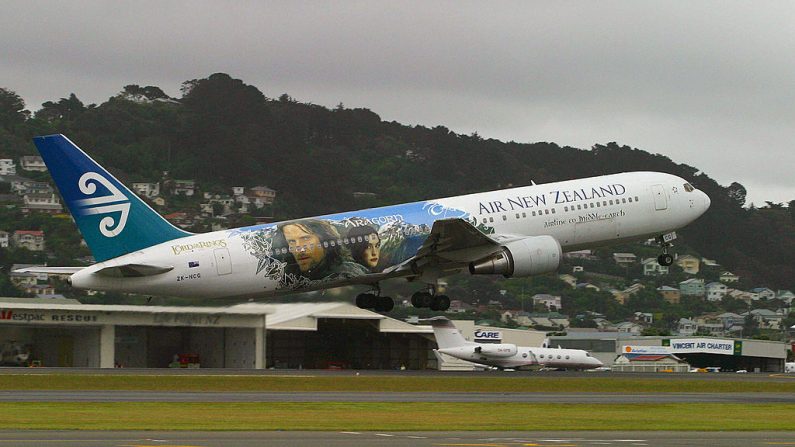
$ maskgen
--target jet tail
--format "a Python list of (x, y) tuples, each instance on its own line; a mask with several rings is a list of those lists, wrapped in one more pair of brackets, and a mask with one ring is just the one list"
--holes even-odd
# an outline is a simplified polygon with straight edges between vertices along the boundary
[(34, 141), (81, 233), (97, 262), (113, 258), (164, 242), (191, 235), (171, 224), (63, 135), (58, 134), (46, 136), (35, 137)]
[(447, 318), (443, 316), (439, 316), (424, 320), (430, 322), (433, 329), (437, 344), (439, 349), (452, 348), (472, 344), (474, 343), (466, 341), (459, 329), (455, 327), (453, 323)]

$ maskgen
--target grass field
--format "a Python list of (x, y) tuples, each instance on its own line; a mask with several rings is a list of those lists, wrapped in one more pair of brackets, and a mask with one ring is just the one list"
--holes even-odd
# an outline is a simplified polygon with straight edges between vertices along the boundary
[(659, 404), (597, 405), (460, 403), (455, 405), (430, 403), (340, 403), (41, 403), (0, 403), (0, 426), (7, 429), (120, 430), (382, 430), (397, 431), (486, 430), (690, 430), (717, 431), (795, 430), (795, 404)]
[[(468, 430), (618, 430), (795, 431), (795, 404), (704, 404), (684, 403), (662, 404), (447, 403), (232, 403), (122, 402), (118, 403), (0, 402), (0, 427), (7, 429), (127, 430), (378, 430), (405, 431)], [(538, 376), (503, 377), (335, 376), (228, 376), (15, 374), (0, 376), (0, 390), (63, 390), (307, 392), (311, 391), (406, 392), (606, 392), (610, 393), (691, 392), (707, 393), (738, 392), (795, 393), (795, 381), (782, 382), (741, 380), (670, 379), (633, 377), (560, 377)]]
[(101, 390), (150, 391), (201, 391), (292, 392), (315, 391), (430, 392), (608, 392), (612, 393), (685, 392), (717, 393), (724, 392), (768, 392), (795, 393), (795, 380), (784, 382), (737, 380), (662, 379), (658, 378), (574, 377), (527, 376), (517, 377), (482, 377), (368, 376), (217, 376), (131, 375), (108, 375), (10, 374), (0, 376), (0, 389), (11, 390)]

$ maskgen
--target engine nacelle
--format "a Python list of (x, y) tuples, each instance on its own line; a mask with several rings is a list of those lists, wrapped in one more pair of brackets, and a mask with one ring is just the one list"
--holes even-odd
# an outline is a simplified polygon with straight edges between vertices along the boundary
[(471, 274), (501, 274), (507, 278), (514, 277), (523, 277), (556, 271), (560, 264), (562, 256), (562, 249), (559, 242), (554, 238), (546, 235), (525, 238), (511, 242), (503, 246), (501, 251), (484, 259), (470, 263), (469, 270)]
[(483, 344), (474, 348), (474, 352), (480, 354), (492, 357), (509, 357), (517, 354), (517, 346), (514, 344)]

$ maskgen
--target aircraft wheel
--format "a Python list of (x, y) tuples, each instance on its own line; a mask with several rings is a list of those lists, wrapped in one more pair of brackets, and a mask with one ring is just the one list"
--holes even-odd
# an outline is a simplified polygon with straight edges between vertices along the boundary
[(411, 298), (411, 302), (414, 307), (419, 308), (426, 308), (431, 306), (432, 296), (429, 292), (420, 291), (413, 294)]
[(658, 256), (658, 264), (662, 266), (669, 266), (673, 264), (673, 258), (672, 254), (664, 253)]
[(448, 296), (444, 295), (438, 295), (434, 297), (434, 301), (436, 302), (436, 309), (433, 310), (441, 311), (445, 311), (449, 309), (450, 305), (450, 299)]
[(381, 297), (376, 297), (375, 310), (379, 312), (387, 312), (391, 311), (394, 307), (394, 301), (389, 297), (383, 296)]
[(370, 309), (374, 308), (377, 302), (377, 298), (375, 295), (368, 293), (363, 293), (356, 296), (356, 303), (357, 307), (364, 309)]

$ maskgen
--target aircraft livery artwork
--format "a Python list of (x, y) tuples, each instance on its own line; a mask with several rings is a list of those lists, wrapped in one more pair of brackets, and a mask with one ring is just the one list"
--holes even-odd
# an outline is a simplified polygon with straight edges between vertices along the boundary
[(391, 267), (399, 265), (413, 256), (430, 233), (433, 222), (440, 218), (460, 218), (475, 222), (465, 211), (446, 207), (436, 202), (418, 202), (352, 213), (344, 213), (254, 227), (243, 228), (231, 231), (231, 236), (239, 235), (243, 241), (243, 248), (258, 261), (256, 273), (278, 283), (277, 289), (313, 289), (323, 284), (356, 277), (370, 273), (379, 273)]
[(680, 177), (665, 173), (644, 171), (622, 173), (457, 196), (199, 234), (174, 226), (62, 134), (37, 137), (33, 139), (96, 262), (90, 266), (29, 266), (16, 272), (67, 274), (70, 285), (79, 289), (197, 298), (247, 298), (352, 285), (370, 287), (355, 297), (357, 306), (387, 312), (395, 306), (391, 297), (381, 295), (380, 282), (400, 278), (419, 283), (421, 288), (410, 297), (412, 306), (439, 311), (449, 308), (451, 299), (439, 291), (440, 278), (468, 271), (472, 275), (499, 275), (520, 278), (558, 271), (564, 251), (588, 249), (612, 243), (654, 237), (662, 250), (657, 263), (671, 266), (674, 258), (668, 251), (676, 231), (701, 216), (710, 206), (710, 198)]

